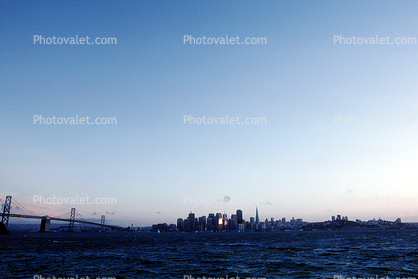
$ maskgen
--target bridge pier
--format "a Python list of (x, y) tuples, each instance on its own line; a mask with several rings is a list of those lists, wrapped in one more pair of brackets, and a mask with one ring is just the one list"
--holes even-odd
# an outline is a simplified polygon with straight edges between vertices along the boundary
[(44, 217), (46, 218), (42, 218), (41, 221), (40, 231), (38, 232), (50, 232), (50, 221), (51, 221), (49, 217)]

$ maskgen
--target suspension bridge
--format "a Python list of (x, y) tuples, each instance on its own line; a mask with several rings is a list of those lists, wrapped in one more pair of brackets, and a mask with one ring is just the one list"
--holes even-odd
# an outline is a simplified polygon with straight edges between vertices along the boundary
[[(46, 232), (50, 231), (50, 223), (52, 220), (69, 222), (68, 231), (73, 232), (75, 223), (80, 223), (93, 225), (97, 225), (101, 227), (101, 231), (105, 231), (105, 228), (109, 228), (113, 230), (119, 230), (123, 229), (122, 227), (108, 224), (106, 224), (105, 215), (101, 215), (101, 222), (99, 223), (83, 220), (81, 215), (77, 213), (75, 208), (71, 208), (69, 218), (59, 216), (55, 217), (44, 215), (45, 216), (36, 215), (31, 211), (27, 209), (19, 203), (14, 199), (14, 203), (18, 204), (19, 208), (26, 214), (11, 213), (12, 196), (6, 196), (3, 209), (3, 213), (0, 213), (1, 217), (1, 222), (6, 230), (8, 229), (9, 218), (13, 217), (16, 218), (39, 219), (41, 220), (40, 228), (39, 232)], [(75, 219), (77, 215), (78, 219)]]

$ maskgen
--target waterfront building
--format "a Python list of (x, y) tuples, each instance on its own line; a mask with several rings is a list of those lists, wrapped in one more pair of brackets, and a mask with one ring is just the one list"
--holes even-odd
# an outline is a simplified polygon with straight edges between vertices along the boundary
[(214, 230), (214, 224), (213, 226), (214, 222), (214, 221), (210, 216), (208, 219), (207, 217), (206, 228), (207, 230), (212, 231)]
[(191, 212), (190, 211), (188, 218), (188, 219), (190, 222), (190, 230), (194, 231), (196, 226), (195, 218), (195, 214)]
[(178, 230), (183, 231), (184, 229), (184, 222), (182, 218), (178, 218), (177, 221), (177, 226)]
[(184, 219), (184, 231), (191, 231), (190, 226), (190, 220), (188, 219)]
[(243, 215), (242, 210), (238, 209), (236, 212), (237, 218), (237, 224), (239, 224), (243, 223)]
[(206, 230), (206, 216), (201, 216), (203, 217), (199, 217), (198, 226), (199, 226), (199, 230), (203, 230), (202, 231)]
[(222, 231), (223, 229), (223, 223), (222, 214), (220, 213), (216, 213), (215, 219), (214, 230), (217, 231)]
[(233, 223), (231, 230), (236, 230), (239, 228), (237, 227), (238, 221), (238, 216), (236, 214), (232, 214), (231, 216), (231, 220), (230, 225), (232, 221), (232, 225)]

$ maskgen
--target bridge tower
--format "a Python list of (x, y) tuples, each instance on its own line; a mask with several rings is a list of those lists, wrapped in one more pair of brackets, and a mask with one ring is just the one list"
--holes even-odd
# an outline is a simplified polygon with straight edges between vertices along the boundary
[(74, 227), (75, 213), (75, 208), (71, 208), (70, 218), (69, 229), (69, 230), (67, 231), (72, 232), (74, 231)]
[(6, 196), (6, 199), (4, 205), (2, 219), (2, 223), (3, 223), (5, 228), (7, 229), (8, 225), (10, 211), (11, 203), (12, 196)]
[(51, 221), (50, 217), (46, 216), (44, 217), (42, 217), (41, 222), (40, 231), (38, 232), (49, 232), (50, 230), (50, 221)]
[(102, 215), (101, 218), (101, 231), (104, 231), (105, 219), (105, 215)]

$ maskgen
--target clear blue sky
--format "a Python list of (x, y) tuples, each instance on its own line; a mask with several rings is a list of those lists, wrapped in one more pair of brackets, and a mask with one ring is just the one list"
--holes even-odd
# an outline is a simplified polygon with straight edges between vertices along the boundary
[[(7, 1), (0, 2), (0, 196), (11, 195), (27, 208), (39, 214), (57, 215), (69, 210), (71, 205), (33, 205), (34, 196), (70, 198), (80, 196), (117, 198), (117, 205), (76, 205), (77, 211), (88, 219), (104, 214), (116, 224), (148, 225), (159, 222), (171, 223), (193, 211), (199, 216), (214, 212), (233, 214), (237, 208), (242, 209), (246, 220), (255, 215), (255, 205), (259, 206), (260, 218), (302, 218), (308, 221), (325, 221), (338, 214), (366, 220), (379, 217), (391, 220), (401, 216), (404, 221), (418, 221), (417, 123), (418, 87), (418, 45), (334, 45), (334, 35), (364, 37), (418, 37), (418, 3), (414, 1), (33, 1)], [(263, 45), (191, 45), (182, 43), (184, 35), (199, 37), (264, 37), (268, 42)], [(268, 121), (266, 125), (203, 125), (183, 124), (184, 114), (196, 117), (263, 117)], [(49, 125), (33, 124), (34, 115), (45, 117), (116, 117), (117, 125)], [(34, 35), (46, 37), (115, 37), (117, 45), (74, 45), (34, 44)], [(366, 124), (354, 125), (333, 123), (336, 115), (365, 118), (378, 117), (396, 121), (407, 118), (415, 119), (416, 123), (384, 125)], [(187, 198), (231, 199), (228, 203), (202, 204), (183, 202)]]

